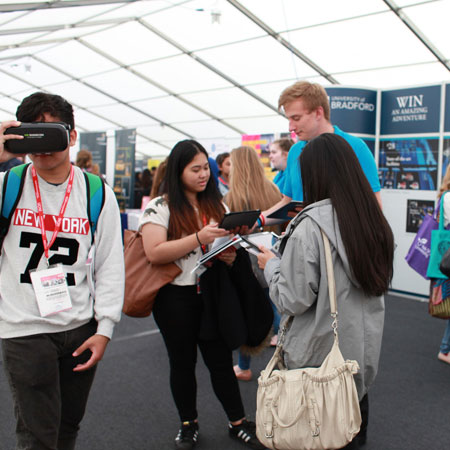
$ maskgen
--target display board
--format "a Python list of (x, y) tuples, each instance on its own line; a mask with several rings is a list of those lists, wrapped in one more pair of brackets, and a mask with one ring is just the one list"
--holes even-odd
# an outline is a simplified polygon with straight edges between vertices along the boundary
[(444, 175), (450, 161), (450, 84), (445, 85), (445, 97), (444, 120), (444, 133), (443, 146), (442, 167), (442, 175)]
[(438, 137), (433, 138), (394, 138), (390, 139), (380, 138), (379, 168), (380, 184), (382, 188), (391, 189), (434, 190), (436, 190), (437, 183), (438, 153), (439, 142)]
[(107, 141), (107, 137), (106, 132), (81, 132), (80, 135), (80, 148), (81, 150), (85, 149), (91, 152), (93, 161), (93, 163), (99, 165), (99, 169), (101, 174), (106, 174), (106, 163)]
[(342, 87), (326, 87), (325, 89), (329, 97), (331, 122), (346, 132), (358, 135), (367, 135), (375, 137), (376, 127), (376, 106), (377, 90)]
[(421, 277), (412, 270), (404, 259), (413, 240), (425, 212), (433, 210), (436, 197), (436, 192), (441, 182), (438, 178), (440, 155), (439, 157), (441, 114), (441, 102), (442, 86), (436, 85), (392, 90), (381, 92), (381, 108), (378, 164), (384, 212), (393, 230), (397, 246), (394, 261), (394, 277), (392, 283), (393, 289), (415, 295), (428, 296), (429, 282)]
[(121, 211), (123, 211), (127, 208), (132, 208), (134, 200), (134, 184), (135, 162), (135, 155), (136, 133), (136, 129), (124, 129), (115, 131), (116, 155), (114, 177), (114, 184), (113, 189), (116, 195)]
[(445, 102), (444, 123), (444, 132), (446, 133), (450, 133), (450, 84), (445, 85)]
[[(440, 184), (439, 174), (444, 174), (450, 160), (450, 83), (440, 85), (415, 87), (382, 91), (345, 87), (325, 87), (330, 101), (331, 122), (343, 130), (358, 136), (364, 140), (375, 157), (379, 173), (383, 211), (393, 231), (396, 245), (392, 289), (404, 293), (424, 298), (428, 296), (429, 282), (412, 270), (404, 259), (425, 214), (433, 209)], [(252, 146), (263, 154), (264, 150), (276, 135), (262, 135), (242, 136), (242, 142)], [(443, 107), (441, 102), (444, 97), (445, 103)]]
[(416, 135), (426, 133), (439, 133), (440, 113), (441, 86), (428, 86), (424, 87), (385, 91), (382, 94), (381, 126), (380, 135), (402, 135), (409, 134)]

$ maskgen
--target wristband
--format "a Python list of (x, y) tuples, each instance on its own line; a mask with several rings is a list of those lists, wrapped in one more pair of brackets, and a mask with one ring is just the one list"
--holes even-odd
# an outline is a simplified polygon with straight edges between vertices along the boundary
[(258, 219), (259, 220), (261, 225), (259, 226), (263, 227), (264, 227), (264, 226), (266, 222), (264, 215), (261, 213)]
[(198, 234), (198, 232), (195, 233), (195, 234), (198, 242), (200, 246), (204, 246), (203, 245), (200, 240)]
[(256, 222), (258, 227), (260, 228), (262, 227), (262, 223), (260, 218), (258, 217)]

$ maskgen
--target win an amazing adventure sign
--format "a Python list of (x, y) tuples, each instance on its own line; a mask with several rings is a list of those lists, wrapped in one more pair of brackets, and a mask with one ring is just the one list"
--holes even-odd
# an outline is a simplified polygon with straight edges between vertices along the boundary
[[(379, 164), (380, 183), (382, 188), (423, 190), (435, 190), (438, 184), (437, 179), (438, 159), (441, 86), (427, 86), (425, 87), (402, 89), (386, 91), (382, 93)], [(424, 133), (435, 133), (436, 136), (423, 136)]]
[(439, 133), (440, 108), (441, 86), (426, 86), (428, 87), (413, 88), (385, 91), (382, 94), (381, 131), (381, 135), (411, 134), (432, 133)]

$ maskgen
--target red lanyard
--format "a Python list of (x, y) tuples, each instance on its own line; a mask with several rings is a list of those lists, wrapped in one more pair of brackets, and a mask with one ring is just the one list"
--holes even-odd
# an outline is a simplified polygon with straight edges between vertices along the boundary
[(73, 185), (74, 173), (74, 169), (72, 165), (71, 168), (69, 179), (64, 198), (57, 220), (55, 226), (54, 231), (50, 242), (49, 244), (47, 239), (45, 227), (42, 200), (39, 185), (38, 179), (34, 165), (31, 168), (33, 183), (36, 199), (38, 213), (45, 255), (48, 264), (49, 250), (53, 244), (61, 227), (61, 225), (64, 215), (70, 196)]
[(228, 183), (222, 178), (219, 176), (218, 178), (223, 185), (227, 187), (228, 187)]
[[(207, 250), (207, 246), (204, 244), (202, 244), (201, 247), (202, 254), (205, 254)], [(205, 214), (204, 216), (203, 214), (202, 219), (203, 226), (206, 226), (207, 224), (207, 220)]]

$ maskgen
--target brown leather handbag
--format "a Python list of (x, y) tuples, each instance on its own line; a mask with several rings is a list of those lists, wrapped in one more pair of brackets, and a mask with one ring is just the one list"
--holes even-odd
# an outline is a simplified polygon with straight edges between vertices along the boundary
[(125, 290), (123, 312), (127, 315), (133, 317), (146, 317), (150, 315), (157, 294), (160, 288), (174, 280), (181, 273), (181, 269), (174, 263), (170, 263), (158, 265), (149, 262), (144, 250), (141, 233), (137, 231), (125, 230), (124, 235), (125, 284)]

